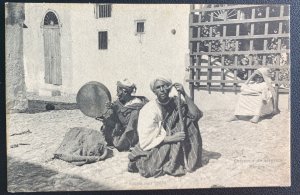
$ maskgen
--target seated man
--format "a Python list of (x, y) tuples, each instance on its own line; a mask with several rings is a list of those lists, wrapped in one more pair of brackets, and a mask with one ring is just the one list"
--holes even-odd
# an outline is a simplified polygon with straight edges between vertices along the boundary
[(254, 123), (258, 123), (261, 116), (278, 113), (274, 108), (274, 99), (276, 96), (275, 91), (271, 83), (271, 74), (269, 68), (260, 68), (254, 72), (244, 84), (241, 88), (241, 93), (240, 93), (238, 102), (236, 106), (234, 115), (229, 121), (239, 120), (239, 116), (252, 116), (250, 122)]
[[(202, 117), (202, 113), (193, 102), (186, 94), (182, 85), (178, 83), (172, 84), (170, 80), (163, 78), (157, 78), (150, 85), (152, 90), (158, 98), (147, 103), (141, 110), (139, 118), (138, 129), (139, 143), (133, 149), (129, 155), (129, 159), (128, 172), (138, 172), (144, 177), (157, 177), (166, 174), (175, 176), (184, 175), (187, 171), (190, 172), (201, 166), (202, 142), (198, 125), (198, 120)], [(168, 97), (173, 85), (179, 93), (183, 95), (185, 100), (180, 107), (181, 114), (183, 120), (181, 122), (179, 115), (179, 97)]]
[(107, 103), (107, 106), (110, 111), (110, 115), (103, 119), (103, 125), (101, 129), (105, 137), (107, 144), (115, 147), (120, 151), (126, 151), (135, 145), (138, 141), (137, 129), (138, 117), (140, 109), (148, 102), (147, 98), (140, 96), (132, 96), (132, 93), (136, 91), (136, 86), (132, 83), (126, 79), (117, 82), (117, 94), (118, 98), (115, 102), (111, 103)]

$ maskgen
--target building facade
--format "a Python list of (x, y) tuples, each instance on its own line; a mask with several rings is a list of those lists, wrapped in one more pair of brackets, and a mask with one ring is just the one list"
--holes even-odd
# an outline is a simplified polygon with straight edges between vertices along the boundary
[(82, 85), (90, 81), (98, 81), (106, 85), (114, 96), (116, 88), (116, 82), (121, 79), (128, 78), (137, 84), (137, 94), (151, 96), (152, 94), (149, 88), (150, 81), (159, 75), (168, 77), (177, 82), (185, 82), (186, 68), (188, 63), (189, 5), (164, 5), (94, 4), (75, 4), (27, 3), (25, 7), (24, 51), (25, 80), (28, 93), (32, 92), (42, 96), (47, 96), (71, 94), (76, 94)]

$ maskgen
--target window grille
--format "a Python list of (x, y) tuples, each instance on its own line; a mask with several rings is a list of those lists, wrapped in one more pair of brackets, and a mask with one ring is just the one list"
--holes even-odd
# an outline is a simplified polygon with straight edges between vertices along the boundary
[(137, 31), (135, 32), (140, 33), (144, 33), (144, 22), (137, 22)]
[(112, 7), (112, 5), (110, 4), (97, 4), (96, 7), (96, 18), (106, 18), (111, 17)]
[(103, 50), (108, 49), (108, 35), (107, 31), (102, 31), (98, 32), (98, 46), (99, 50)]

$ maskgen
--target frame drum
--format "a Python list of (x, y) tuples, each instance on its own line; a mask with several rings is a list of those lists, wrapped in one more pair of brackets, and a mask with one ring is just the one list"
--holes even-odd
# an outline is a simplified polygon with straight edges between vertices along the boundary
[(111, 102), (111, 95), (109, 91), (106, 86), (99, 82), (93, 81), (87, 83), (81, 87), (77, 94), (76, 101), (78, 106), (82, 113), (90, 117), (94, 118), (103, 116), (107, 111), (107, 109), (105, 105), (106, 102)]

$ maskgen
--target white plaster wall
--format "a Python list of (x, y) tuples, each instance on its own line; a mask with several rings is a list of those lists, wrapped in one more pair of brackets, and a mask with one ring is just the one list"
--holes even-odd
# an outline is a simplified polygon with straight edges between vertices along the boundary
[[(166, 76), (175, 81), (184, 82), (185, 69), (186, 63), (186, 55), (188, 52), (188, 23), (189, 5), (129, 5), (113, 4), (112, 13), (112, 17), (96, 19), (94, 13), (95, 4), (56, 4), (45, 3), (41, 4), (26, 4), (26, 18), (25, 23), (28, 27), (24, 33), (25, 75), (28, 91), (38, 92), (41, 89), (58, 89), (65, 93), (71, 93), (76, 94), (80, 87), (87, 82), (94, 80), (101, 82), (107, 86), (114, 97), (116, 89), (116, 81), (123, 78), (128, 78), (137, 84), (138, 88), (137, 94), (145, 95), (151, 98), (153, 95), (149, 88), (150, 81), (158, 75)], [(42, 30), (40, 26), (45, 14), (48, 9), (54, 10), (57, 14), (62, 25), (61, 30), (62, 81), (63, 86), (57, 86), (45, 84), (44, 79), (44, 50)], [(98, 31), (104, 31), (108, 30), (108, 50), (98, 50)], [(145, 19), (145, 33), (141, 36), (135, 34), (135, 20)], [(170, 32), (173, 29), (177, 30), (175, 36)]]
[[(72, 63), (71, 37), (70, 22), (71, 18), (69, 12), (71, 11), (65, 5), (61, 4), (53, 4), (45, 3), (41, 4), (33, 3), (25, 3), (25, 20), (24, 22), (28, 28), (24, 28), (24, 56), (25, 76), (25, 80), (28, 92), (34, 92), (38, 93), (40, 89), (41, 90), (56, 89), (67, 93), (71, 93), (72, 85), (73, 68)], [(44, 49), (43, 30), (41, 27), (44, 17), (48, 10), (54, 10), (57, 15), (60, 22), (62, 26), (60, 30), (61, 36), (61, 57), (62, 79), (62, 86), (57, 86), (45, 83), (44, 78), (45, 71), (44, 54)]]
[[(117, 79), (128, 78), (137, 84), (138, 89), (137, 94), (141, 94), (151, 98), (154, 97), (149, 87), (150, 81), (158, 75), (168, 76), (175, 81), (182, 82), (184, 81), (186, 57), (188, 50), (188, 25), (189, 5), (127, 5), (113, 4), (111, 18), (104, 18), (96, 19), (94, 15), (94, 4), (81, 4), (79, 5), (72, 5), (71, 26), (72, 30), (73, 42), (72, 52), (73, 56), (74, 75), (73, 92), (76, 93), (81, 86), (88, 81), (95, 80), (105, 84), (111, 92), (113, 97), (115, 96), (116, 86)], [(108, 50), (98, 50), (98, 31), (105, 31), (108, 30)], [(145, 19), (145, 33), (141, 36), (135, 35), (135, 20)], [(177, 30), (175, 36), (170, 32), (173, 29)]]

